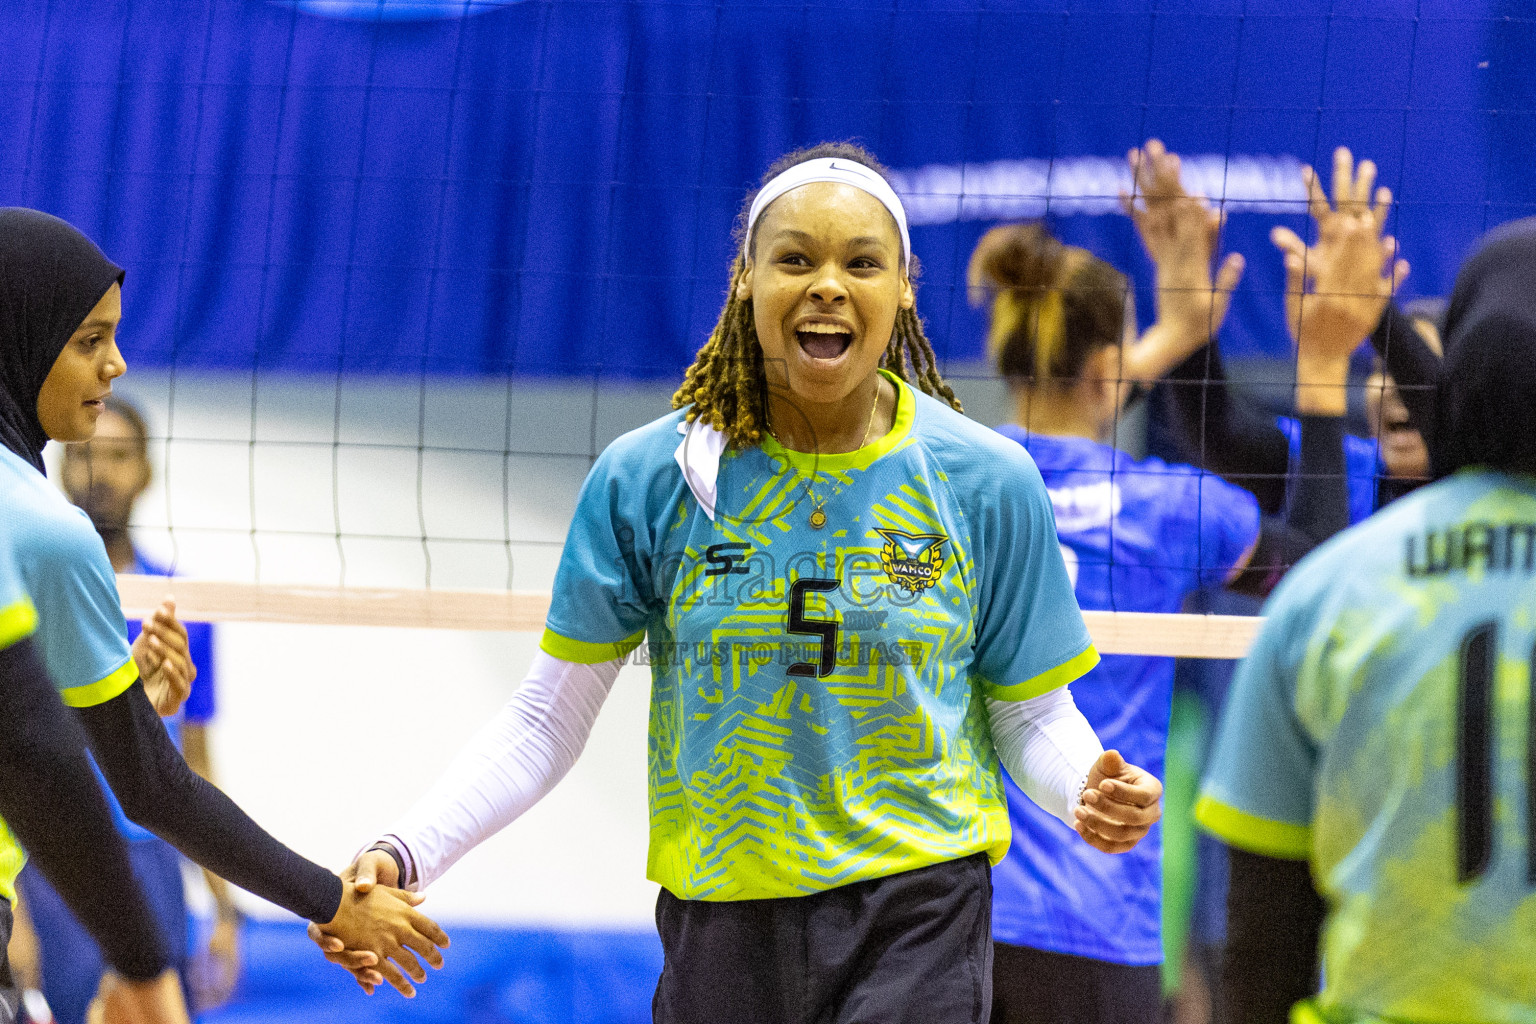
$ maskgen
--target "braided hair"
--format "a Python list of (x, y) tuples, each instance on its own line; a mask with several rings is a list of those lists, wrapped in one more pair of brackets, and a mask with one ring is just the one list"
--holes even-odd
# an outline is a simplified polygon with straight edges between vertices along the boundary
[[(733, 260), (726, 300), (718, 321), (672, 399), (673, 408), (687, 408), (686, 421), (702, 420), (726, 436), (731, 447), (742, 448), (759, 443), (766, 428), (768, 383), (761, 346), (756, 332), (752, 302), (736, 298), (753, 240), (748, 234), (746, 221), (755, 193), (745, 200), (737, 224), (738, 252)], [(935, 355), (915, 309), (899, 309), (892, 333), (879, 365), (926, 393), (943, 399), (958, 412), (962, 406), (939, 372)], [(810, 160), (829, 157), (857, 162), (886, 177), (886, 170), (862, 147), (846, 142), (828, 143), (793, 151), (774, 163), (762, 177), (762, 186), (790, 168)], [(919, 270), (914, 258), (909, 267), (909, 279), (915, 279)]]

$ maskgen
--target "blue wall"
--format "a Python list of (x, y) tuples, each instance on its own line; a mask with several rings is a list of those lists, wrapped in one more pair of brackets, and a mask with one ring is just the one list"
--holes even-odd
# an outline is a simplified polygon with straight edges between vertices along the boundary
[(289, 1024), (320, 1021), (335, 1024), (649, 1024), (652, 998), (663, 960), (655, 932), (567, 931), (449, 927), (451, 944), (442, 971), (431, 971), (413, 1000), (405, 1000), (387, 985), (368, 998), (342, 969), (325, 962), (299, 923), (251, 922), (244, 931), (246, 969), (230, 1004), (199, 1017), (200, 1024)]
[[(1184, 152), (1322, 161), (1342, 142), (1377, 160), (1402, 201), (1393, 227), (1415, 267), (1409, 294), (1444, 294), (1471, 241), (1488, 225), (1536, 210), (1530, 142), (1536, 135), (1536, 23), (1504, 15), (1503, 0), (1116, 0), (1033, 2), (819, 0), (763, 3), (632, 0), (361, 0), (152, 0), (13, 0), (0, 6), (0, 203), (41, 207), (80, 224), (128, 269), (126, 344), (140, 363), (316, 371), (675, 375), (706, 336), (722, 299), (733, 218), (746, 188), (785, 149), (825, 139), (860, 138), (898, 170), (1032, 158), (1116, 157), (1152, 133)], [(913, 245), (926, 266), (920, 303), (941, 356), (977, 356), (982, 331), (959, 286), (966, 256), (987, 222), (964, 219), (915, 227)], [(1251, 269), (1226, 334), (1234, 356), (1283, 353), (1278, 264), (1266, 237), (1278, 206), (1232, 213), (1227, 243), (1248, 255)], [(1145, 264), (1124, 216), (1074, 213), (1058, 218), (1061, 232), (1144, 276)]]

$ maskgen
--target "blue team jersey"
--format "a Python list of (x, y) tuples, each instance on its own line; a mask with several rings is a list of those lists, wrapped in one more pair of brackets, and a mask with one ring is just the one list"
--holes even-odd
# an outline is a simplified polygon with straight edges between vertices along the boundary
[[(197, 670), (197, 677), (190, 693), (175, 721), (198, 725), (207, 725), (215, 715), (217, 706), (216, 666), (214, 656), (214, 626), (207, 622), (183, 621), (187, 631), (189, 654)], [(127, 572), (137, 575), (172, 577), (172, 571), (135, 551), (135, 563)], [(127, 624), (129, 639), (136, 638), (142, 629), (142, 620), (129, 618)]]
[[(1132, 457), (1087, 439), (1032, 434), (1009, 424), (998, 432), (1025, 446), (1038, 466), (1053, 503), (1057, 530), (1069, 567), (1075, 567), (1075, 595), (1084, 609), (1178, 613), (1191, 590), (1223, 582), (1258, 539), (1259, 509), (1253, 494), (1191, 467)], [(1160, 963), (1160, 826), (1128, 854), (1110, 855), (1092, 849), (1070, 828), (1035, 805), (1009, 779), (1006, 790), (1015, 834), (1011, 850), (994, 872), (993, 935), (999, 942), (1127, 964)], [(1107, 748), (1117, 749), (1131, 762), (1162, 778), (1175, 665), (1172, 658), (1110, 655), (1072, 687), (1075, 701)]]
[[(1387, 473), (1381, 458), (1379, 442), (1347, 433), (1343, 436), (1349, 521), (1352, 525), (1367, 518), (1376, 510), (1378, 498), (1378, 483)], [(1293, 480), (1300, 454), (1300, 422), (1295, 417), (1277, 417), (1277, 425), (1288, 439), (1291, 463), (1286, 498), (1287, 506), (1290, 501), (1290, 484)]]
[(39, 627), (36, 638), (44, 663), (65, 704), (74, 707), (94, 706), (119, 696), (139, 678), (132, 660), (114, 574), (105, 547), (85, 513), (71, 504), (35, 468), (8, 450), (0, 447), (0, 492), (6, 499), (0, 506), (0, 530), (9, 535), (19, 571), (38, 613)]
[[(11, 550), (11, 540), (4, 523), (0, 521), (0, 652), (32, 636), (37, 626), (36, 609), (28, 594)], [(3, 820), (0, 820), (0, 897), (15, 902), (15, 882), (25, 860), (21, 847)]]
[(1274, 857), (1307, 860), (1329, 908), (1322, 944), (1325, 985), (1314, 1009), (1323, 1020), (1532, 1024), (1536, 1021), (1536, 708), (1533, 702), (1532, 653), (1536, 638), (1536, 480), (1466, 470), (1398, 500), (1371, 519), (1319, 547), (1288, 574), (1266, 604), (1266, 623), (1235, 677), (1197, 812), (1198, 820), (1231, 845)]
[[(986, 851), (996, 861), (1009, 847), (1008, 814), (982, 696), (1020, 701), (1066, 684), (1097, 661), (1067, 578), (1041, 476), (1024, 450), (890, 377), (898, 389), (895, 423), (887, 436), (856, 452), (818, 457), (787, 451), (773, 441), (726, 453), (720, 462), (715, 519), (703, 513), (676, 463), (681, 411), (624, 436), (602, 453), (584, 485), (558, 570), (542, 648), (556, 657), (589, 664), (625, 655), (646, 639), (653, 680), (647, 765), (651, 831), (647, 875), (682, 899), (733, 900), (804, 895)], [(825, 502), (825, 529), (809, 526), (813, 492)]]

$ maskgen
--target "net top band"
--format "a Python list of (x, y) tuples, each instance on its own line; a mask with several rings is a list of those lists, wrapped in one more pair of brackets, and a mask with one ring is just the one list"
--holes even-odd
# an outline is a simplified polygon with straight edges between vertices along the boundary
[(815, 182), (834, 182), (849, 185), (874, 197), (887, 209), (895, 221), (900, 236), (903, 264), (910, 267), (911, 249), (906, 215), (902, 202), (888, 182), (879, 173), (856, 162), (842, 158), (819, 158), (797, 164), (770, 180), (757, 194), (749, 211), (747, 237), (751, 238), (758, 220), (772, 202), (793, 189)]

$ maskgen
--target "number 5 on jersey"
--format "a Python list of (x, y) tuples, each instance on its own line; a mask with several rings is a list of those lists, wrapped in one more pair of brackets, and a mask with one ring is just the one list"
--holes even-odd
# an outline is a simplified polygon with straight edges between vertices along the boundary
[(819, 637), (821, 642), (818, 662), (814, 663), (803, 662), (791, 664), (788, 669), (789, 676), (823, 678), (831, 674), (834, 669), (839, 627), (837, 621), (810, 618), (806, 616), (805, 603), (807, 594), (834, 591), (840, 587), (840, 579), (801, 578), (790, 585), (788, 629), (789, 634)]

